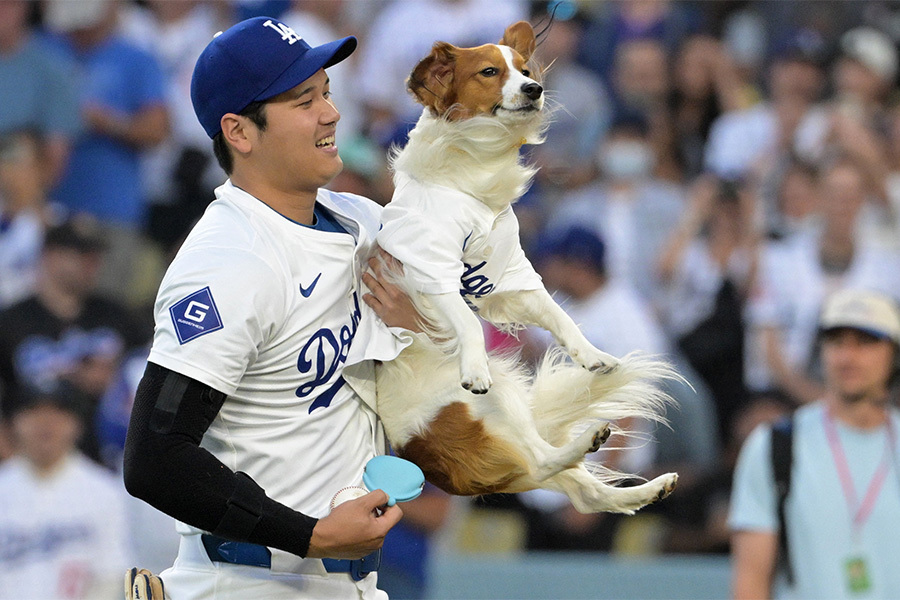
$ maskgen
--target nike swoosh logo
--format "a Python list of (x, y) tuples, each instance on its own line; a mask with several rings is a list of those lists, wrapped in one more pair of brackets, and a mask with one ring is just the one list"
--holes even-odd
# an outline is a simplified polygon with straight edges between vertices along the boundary
[(299, 286), (299, 290), (301, 294), (304, 298), (308, 298), (312, 293), (318, 282), (320, 278), (322, 273), (321, 272), (309, 286), (305, 288), (301, 283)]

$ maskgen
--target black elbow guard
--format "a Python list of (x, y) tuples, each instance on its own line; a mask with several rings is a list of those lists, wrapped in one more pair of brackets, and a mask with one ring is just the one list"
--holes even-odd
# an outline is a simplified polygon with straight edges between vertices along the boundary
[(261, 519), (264, 501), (267, 497), (263, 489), (251, 478), (243, 472), (236, 472), (237, 483), (231, 495), (226, 502), (227, 508), (226, 512), (212, 533), (218, 536), (237, 541), (246, 541), (249, 537)]

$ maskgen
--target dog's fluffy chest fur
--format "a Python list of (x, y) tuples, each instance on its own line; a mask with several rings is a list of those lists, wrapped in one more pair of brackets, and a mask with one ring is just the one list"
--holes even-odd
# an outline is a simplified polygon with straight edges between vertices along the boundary
[(435, 117), (426, 109), (410, 134), (408, 144), (392, 156), (392, 166), (395, 173), (404, 174), (416, 180), (445, 186), (467, 194), (483, 203), (497, 214), (516, 200), (525, 192), (536, 169), (523, 163), (518, 153), (523, 143), (539, 143), (542, 125), (541, 119), (512, 124), (504, 123), (492, 116), (483, 115), (460, 121), (451, 121)]

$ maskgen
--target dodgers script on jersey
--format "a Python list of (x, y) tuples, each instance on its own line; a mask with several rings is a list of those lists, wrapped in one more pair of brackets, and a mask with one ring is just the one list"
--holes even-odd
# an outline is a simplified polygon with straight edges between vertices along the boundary
[(520, 243), (518, 222), (510, 206), (496, 214), (485, 204), (465, 193), (443, 186), (421, 182), (400, 173), (397, 180), (397, 192), (382, 213), (382, 227), (377, 236), (378, 244), (402, 262), (423, 293), (436, 294), (459, 291), (471, 306), (477, 306), (479, 300), (491, 292), (541, 289), (541, 279), (526, 257)]
[(326, 516), (332, 495), (342, 487), (360, 484), (365, 461), (384, 450), (377, 443), (376, 414), (362, 404), (341, 373), (358, 331), (361, 314), (360, 278), (372, 249), (381, 207), (365, 198), (320, 190), (317, 199), (350, 234), (318, 230), (293, 222), (229, 182), (216, 190), (216, 198), (184, 243), (163, 280), (155, 307), (156, 329), (150, 361), (200, 381), (229, 396), (204, 437), (202, 445), (232, 470), (246, 472), (273, 498), (312, 517)]

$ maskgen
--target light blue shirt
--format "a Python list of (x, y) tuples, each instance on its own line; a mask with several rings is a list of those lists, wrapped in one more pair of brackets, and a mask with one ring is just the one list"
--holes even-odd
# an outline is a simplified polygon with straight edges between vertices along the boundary
[[(824, 404), (817, 403), (798, 409), (794, 417), (794, 439), (792, 481), (785, 509), (790, 553), (796, 584), (790, 589), (783, 580), (776, 583), (776, 596), (782, 598), (850, 599), (900, 598), (900, 457), (896, 446), (880, 493), (856, 543), (851, 532), (851, 515), (824, 427)], [(774, 532), (778, 530), (777, 505), (771, 462), (771, 428), (763, 424), (753, 432), (742, 449), (735, 472), (729, 524), (733, 531), (741, 530)], [(888, 440), (887, 429), (861, 430), (836, 422), (836, 430), (848, 464), (859, 503), (883, 461)], [(851, 557), (862, 557), (866, 562), (871, 588), (865, 593), (851, 593), (847, 587), (846, 564)], [(894, 431), (900, 430), (900, 417), (895, 409), (891, 411)]]

